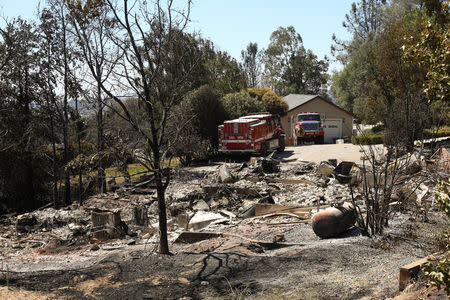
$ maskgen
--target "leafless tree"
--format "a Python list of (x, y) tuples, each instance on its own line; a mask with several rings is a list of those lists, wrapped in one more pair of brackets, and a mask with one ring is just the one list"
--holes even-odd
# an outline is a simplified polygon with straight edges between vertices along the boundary
[[(184, 7), (178, 7), (173, 0), (169, 0), (164, 4), (160, 1), (132, 1), (124, 0), (120, 1), (106, 0), (102, 2), (107, 10), (107, 15), (110, 21), (116, 24), (116, 29), (108, 34), (109, 43), (118, 48), (119, 52), (117, 61), (114, 65), (111, 78), (106, 79), (104, 74), (100, 74), (101, 78), (99, 82), (104, 93), (117, 105), (110, 107), (131, 125), (136, 132), (144, 139), (148, 149), (148, 158), (145, 163), (146, 167), (154, 173), (157, 191), (159, 214), (160, 244), (160, 253), (169, 255), (169, 248), (167, 238), (167, 219), (166, 212), (165, 191), (170, 181), (170, 172), (165, 167), (171, 163), (170, 150), (177, 137), (167, 136), (166, 127), (172, 109), (190, 88), (189, 76), (197, 62), (191, 54), (192, 46), (192, 39), (186, 38), (184, 32), (189, 20), (191, 1), (187, 0)], [(134, 94), (137, 100), (146, 111), (147, 123), (138, 122), (129, 110), (120, 96), (125, 94)], [(89, 14), (80, 16), (88, 19)], [(121, 109), (114, 109), (118, 104)]]
[(80, 48), (83, 56), (94, 82), (85, 80), (86, 83), (94, 87), (96, 98), (97, 140), (97, 153), (98, 157), (97, 172), (97, 184), (98, 192), (102, 193), (106, 191), (106, 177), (104, 165), (104, 127), (103, 112), (105, 105), (105, 101), (102, 90), (102, 86), (109, 78), (117, 62), (121, 57), (111, 44), (110, 40), (108, 36), (113, 34), (115, 27), (115, 23), (110, 17), (108, 13), (108, 8), (103, 0), (86, 1), (83, 7), (80, 1), (64, 0), (67, 4), (70, 14), (70, 20)]

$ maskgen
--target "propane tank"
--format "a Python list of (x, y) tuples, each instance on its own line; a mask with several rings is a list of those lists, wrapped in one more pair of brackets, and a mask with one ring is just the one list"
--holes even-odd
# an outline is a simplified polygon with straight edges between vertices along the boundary
[(328, 238), (336, 236), (344, 232), (349, 228), (355, 224), (356, 218), (356, 212), (354, 206), (350, 203), (345, 202), (342, 204), (334, 207), (330, 207), (326, 209), (315, 214), (312, 219), (312, 226), (314, 233), (318, 236), (322, 238)]

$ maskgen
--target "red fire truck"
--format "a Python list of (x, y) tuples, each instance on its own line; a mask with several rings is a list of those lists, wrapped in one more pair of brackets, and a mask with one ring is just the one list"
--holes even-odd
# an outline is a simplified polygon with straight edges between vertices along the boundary
[(321, 121), (320, 113), (316, 112), (300, 112), (297, 117), (297, 123), (294, 130), (295, 135), (297, 138), (297, 145), (301, 144), (305, 141), (313, 141), (317, 144), (324, 144), (324, 132), (323, 125)]
[(259, 153), (263, 155), (266, 155), (268, 151), (284, 151), (284, 140), (285, 136), (280, 126), (279, 117), (266, 112), (262, 113), (256, 113), (233, 120), (225, 121), (223, 125), (218, 126), (219, 148), (219, 152), (228, 153)]

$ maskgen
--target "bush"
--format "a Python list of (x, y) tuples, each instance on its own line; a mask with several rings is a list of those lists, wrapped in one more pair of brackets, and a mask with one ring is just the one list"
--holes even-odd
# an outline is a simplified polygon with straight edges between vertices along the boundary
[(381, 134), (370, 134), (368, 135), (364, 134), (360, 136), (352, 136), (351, 142), (355, 145), (366, 145), (381, 144), (383, 143), (383, 139)]
[(182, 165), (188, 165), (194, 160), (200, 160), (208, 158), (214, 151), (218, 144), (217, 126), (223, 123), (226, 118), (226, 112), (219, 95), (217, 91), (206, 85), (205, 85), (187, 95), (183, 101), (173, 109), (173, 113), (170, 119), (168, 129), (169, 135), (178, 136), (178, 139), (171, 149), (173, 155), (179, 158)]
[(436, 133), (435, 130), (430, 129), (426, 129), (424, 132), (423, 137), (426, 139), (432, 138), (436, 138), (450, 136), (450, 126), (445, 126), (441, 128)]
[(372, 127), (371, 132), (374, 133), (380, 133), (385, 129), (385, 125), (383, 124), (377, 124), (379, 125), (374, 125), (376, 126)]
[(258, 99), (258, 100), (262, 101), (263, 96), (268, 92), (273, 90), (269, 89), (271, 88), (248, 88), (247, 90), (250, 95), (251, 96)]
[[(443, 253), (444, 257), (440, 260), (432, 259), (422, 268), (431, 285), (435, 286), (439, 289), (443, 288), (446, 292), (448, 297), (450, 294), (450, 236), (450, 232), (448, 228), (443, 234), (447, 242)], [(435, 199), (438, 204), (439, 204), (440, 210), (444, 212), (448, 220), (450, 217), (450, 200), (449, 202), (450, 193), (449, 189), (450, 185), (450, 178), (448, 182), (442, 181), (439, 185), (439, 190), (436, 194)]]
[(267, 91), (262, 98), (262, 102), (265, 106), (266, 110), (273, 114), (279, 115), (280, 116), (284, 116), (287, 112), (289, 109), (287, 102), (282, 98), (272, 91)]

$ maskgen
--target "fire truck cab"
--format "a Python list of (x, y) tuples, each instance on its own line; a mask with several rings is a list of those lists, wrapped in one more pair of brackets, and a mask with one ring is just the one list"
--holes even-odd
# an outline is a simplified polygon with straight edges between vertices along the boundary
[(320, 113), (316, 112), (302, 112), (297, 115), (297, 123), (294, 129), (294, 135), (297, 139), (297, 145), (299, 145), (306, 141), (312, 141), (316, 144), (324, 144), (324, 130), (323, 125), (321, 119)]

